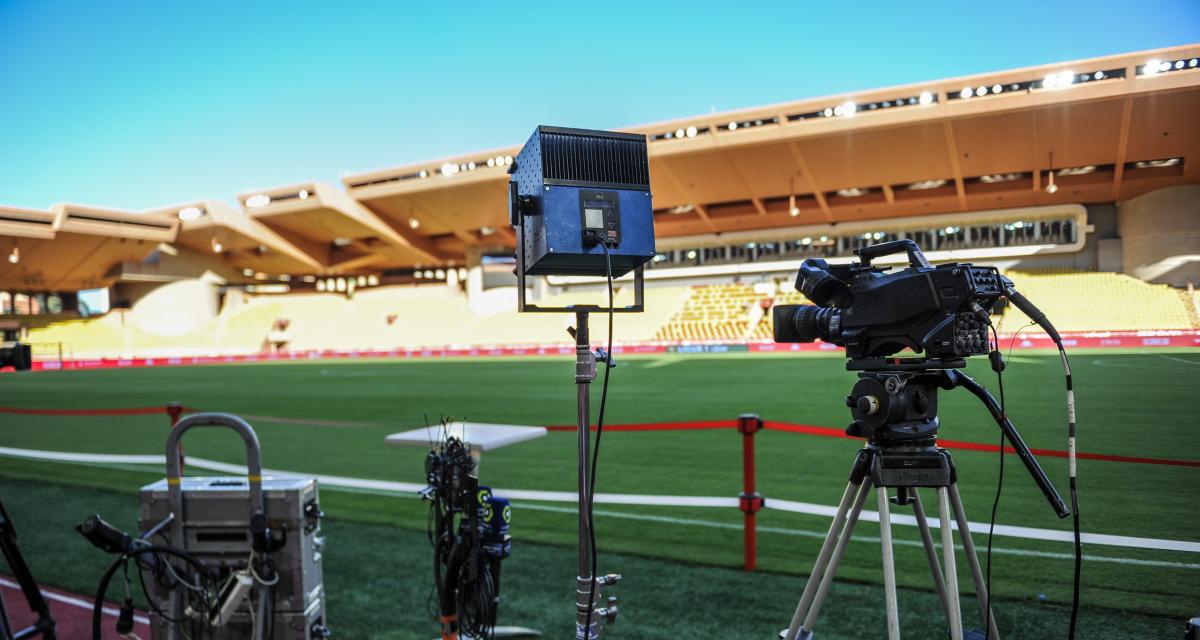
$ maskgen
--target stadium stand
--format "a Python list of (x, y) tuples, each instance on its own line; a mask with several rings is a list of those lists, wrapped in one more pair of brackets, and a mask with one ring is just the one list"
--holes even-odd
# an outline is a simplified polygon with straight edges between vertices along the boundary
[[(1016, 287), (1045, 311), (1060, 331), (1073, 332), (1166, 330), (1195, 328), (1186, 306), (1178, 291), (1168, 286), (1151, 284), (1130, 276), (1114, 273), (1041, 270), (1036, 272), (1008, 272)], [(1018, 309), (1011, 308), (1005, 313), (1003, 330), (1011, 332), (1030, 321)]]
[[(273, 351), (366, 350), (370, 349), (557, 344), (565, 342), (571, 317), (554, 314), (520, 315), (511, 310), (483, 314), (472, 311), (464, 294), (447, 286), (374, 287), (350, 297), (325, 293), (254, 295), (235, 290), (227, 295), (219, 314), (179, 331), (162, 333), (173, 324), (148, 321), (163, 318), (160, 306), (180, 303), (173, 295), (144, 300), (130, 310), (117, 310), (96, 318), (62, 320), (29, 330), (30, 342), (62, 345), (63, 351), (77, 358), (212, 355), (241, 355)], [(1183, 330), (1200, 328), (1191, 293), (1113, 273), (1054, 270), (1008, 272), (1018, 287), (1045, 310), (1062, 332)], [(788, 282), (753, 285), (741, 283), (646, 288), (646, 313), (620, 315), (615, 329), (619, 342), (770, 340), (772, 335), (771, 305), (808, 303)], [(542, 301), (547, 306), (596, 301), (594, 291), (553, 294)], [(1017, 309), (1008, 309), (1000, 329), (1009, 334), (1029, 321)], [(606, 340), (606, 323), (593, 321), (593, 341)], [(632, 288), (622, 287), (617, 294), (617, 305), (632, 303)]]

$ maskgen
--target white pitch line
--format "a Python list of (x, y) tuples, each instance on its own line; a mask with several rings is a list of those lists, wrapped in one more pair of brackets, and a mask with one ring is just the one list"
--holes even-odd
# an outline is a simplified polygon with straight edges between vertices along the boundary
[[(729, 497), (683, 496), (597, 493), (593, 500), (598, 504), (716, 508), (738, 507), (738, 499)], [(154, 455), (85, 454), (0, 447), (0, 455), (49, 461), (84, 463), (123, 463), (164, 464), (164, 457)], [(1090, 533), (1082, 533), (1082, 540), (1085, 544), (1194, 553), (1200, 553), (1200, 543), (1187, 541)], [(321, 485), (412, 494), (424, 488), (425, 484), (355, 478), (340, 476), (265, 469), (264, 474), (316, 477)], [(1068, 531), (996, 524), (995, 535), (1043, 541), (1073, 542), (1073, 533)], [(520, 500), (577, 503), (577, 492), (493, 489), (495, 495)], [(832, 518), (837, 507), (818, 504), (766, 498), (764, 508)], [(247, 474), (246, 467), (189, 456), (186, 461), (187, 466), (240, 475)], [(892, 520), (893, 524), (916, 526), (915, 516), (896, 514)], [(878, 511), (863, 511), (860, 519), (878, 522)], [(985, 523), (968, 522), (968, 526), (977, 533), (988, 530)], [(930, 522), (931, 527), (939, 527), (936, 520)]]
[[(690, 526), (740, 531), (744, 528), (739, 524), (696, 519), (598, 510), (593, 513), (598, 516), (685, 526)], [(1200, 563), (1185, 563), (1117, 557), (1089, 555), (1085, 554), (1083, 558), (1088, 561), (1113, 563), (1117, 564), (1200, 570)], [(1070, 553), (1051, 552), (997, 547), (993, 547), (992, 552), (996, 554), (1066, 560), (1074, 560), (1074, 555)], [(761, 532), (817, 539), (824, 539), (828, 532), (777, 527), (760, 526), (756, 529)], [(576, 509), (546, 505), (523, 504), (521, 508), (540, 511), (575, 514)], [(878, 536), (864, 536), (854, 535), (850, 539), (855, 542), (868, 542), (877, 544), (881, 541)], [(923, 543), (913, 540), (893, 538), (893, 544), (907, 546), (922, 547)], [(956, 549), (963, 550), (962, 544), (955, 544)], [(941, 548), (940, 542), (934, 542), (935, 547)]]
[[(45, 599), (77, 607), (86, 609), (90, 611), (94, 610), (94, 603), (79, 598), (60, 594), (39, 589)], [(20, 589), (20, 585), (12, 581), (0, 577), (0, 586), (16, 589)], [(103, 614), (113, 617), (119, 617), (119, 611), (110, 607), (102, 607)], [(140, 624), (149, 625), (150, 621), (146, 616), (138, 615), (134, 615), (134, 621)]]

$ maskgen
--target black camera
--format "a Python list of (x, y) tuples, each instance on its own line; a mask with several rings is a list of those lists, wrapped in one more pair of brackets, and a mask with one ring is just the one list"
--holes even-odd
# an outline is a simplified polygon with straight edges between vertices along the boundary
[(0, 342), (0, 369), (8, 367), (12, 367), (16, 370), (29, 370), (32, 366), (32, 362), (31, 345), (18, 342)]
[[(816, 305), (778, 305), (773, 310), (775, 342), (810, 342), (818, 339), (844, 347), (850, 360), (887, 357), (908, 348), (929, 360), (956, 359), (989, 353), (989, 313), (1012, 285), (993, 267), (981, 267), (968, 264), (948, 264), (932, 267), (913, 240), (898, 240), (856, 250), (860, 262), (834, 266), (821, 259), (806, 259), (800, 268), (795, 287)], [(886, 273), (890, 268), (871, 265), (874, 258), (907, 251), (910, 266), (894, 273)]]

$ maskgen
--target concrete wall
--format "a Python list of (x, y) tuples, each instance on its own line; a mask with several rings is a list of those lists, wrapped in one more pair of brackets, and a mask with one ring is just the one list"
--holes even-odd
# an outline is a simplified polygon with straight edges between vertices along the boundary
[(1200, 186), (1181, 186), (1161, 189), (1119, 204), (1118, 209), (1118, 227), (1122, 242), (1123, 269), (1126, 273), (1147, 281), (1182, 287), (1190, 283), (1200, 283)]

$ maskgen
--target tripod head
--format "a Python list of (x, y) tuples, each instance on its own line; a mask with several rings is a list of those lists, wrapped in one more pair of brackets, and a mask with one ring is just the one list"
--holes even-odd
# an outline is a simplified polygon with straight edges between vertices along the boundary
[(997, 423), (1052, 508), (1060, 518), (1070, 515), (1070, 511), (1011, 421), (991, 394), (980, 384), (956, 368), (949, 367), (954, 362), (943, 360), (880, 358), (875, 367), (860, 371), (858, 381), (846, 398), (853, 420), (845, 431), (848, 435), (863, 438), (881, 449), (904, 447), (930, 448), (936, 445), (939, 425), (937, 394), (939, 389), (948, 391), (960, 387), (966, 388), (982, 402)]

